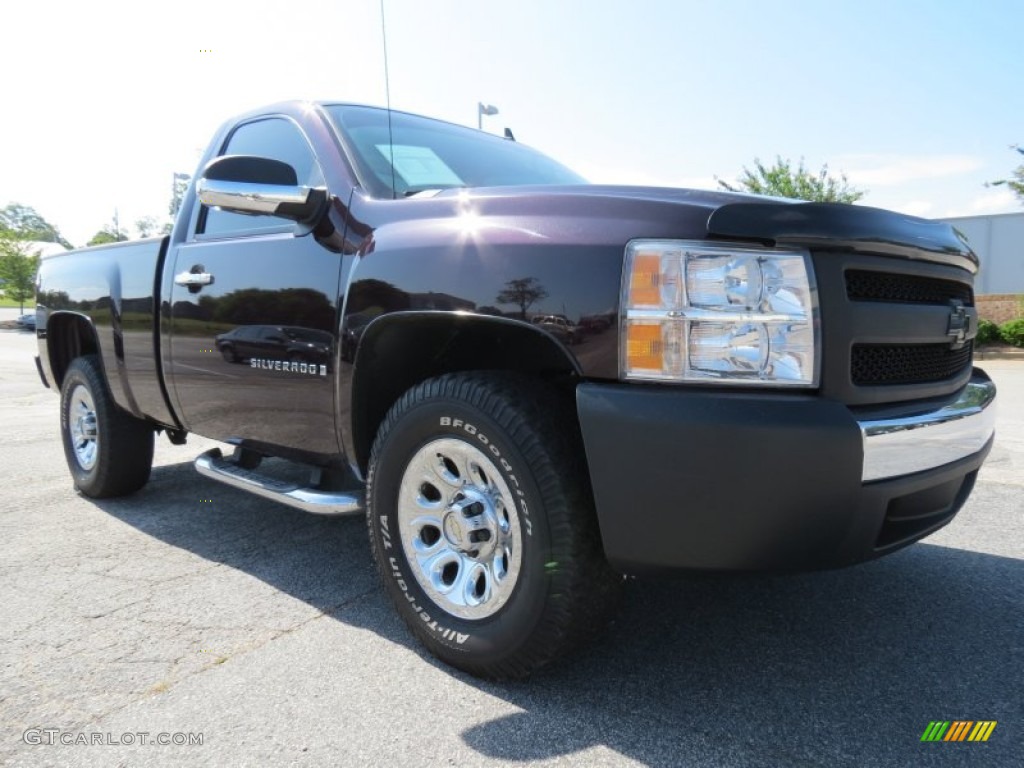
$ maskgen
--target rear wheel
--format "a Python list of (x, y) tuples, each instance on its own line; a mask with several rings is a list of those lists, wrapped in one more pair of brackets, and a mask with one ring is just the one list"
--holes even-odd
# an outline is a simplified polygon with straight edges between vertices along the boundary
[(385, 586), (397, 609), (419, 640), (436, 656), (458, 668), (489, 678), (519, 678), (530, 674), (594, 633), (610, 614), (621, 579), (607, 566), (599, 538), (571, 397), (522, 376), (468, 373), (442, 376), (414, 387), (392, 408), (381, 427), (373, 449), (367, 488), (369, 529), (375, 558)]
[(67, 370), (61, 389), (61, 431), (66, 459), (76, 487), (85, 495), (96, 498), (113, 497), (130, 494), (142, 487), (148, 480), (153, 460), (154, 430), (149, 424), (118, 408), (109, 393), (98, 357), (88, 356), (75, 359)]

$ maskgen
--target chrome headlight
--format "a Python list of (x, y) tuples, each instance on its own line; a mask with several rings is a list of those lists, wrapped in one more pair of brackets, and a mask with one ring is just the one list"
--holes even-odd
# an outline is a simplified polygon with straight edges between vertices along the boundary
[(621, 323), (620, 375), (627, 379), (781, 386), (816, 387), (819, 379), (819, 335), (815, 319), (816, 299), (810, 255), (807, 251), (672, 240), (634, 240), (627, 245), (623, 279)]

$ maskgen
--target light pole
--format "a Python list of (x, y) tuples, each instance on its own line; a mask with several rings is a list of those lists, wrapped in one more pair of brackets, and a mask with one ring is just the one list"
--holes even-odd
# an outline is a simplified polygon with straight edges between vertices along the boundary
[(499, 112), (498, 108), (492, 105), (481, 103), (483, 102), (478, 102), (478, 129), (482, 131), (482, 117), (485, 115), (490, 116), (497, 115)]

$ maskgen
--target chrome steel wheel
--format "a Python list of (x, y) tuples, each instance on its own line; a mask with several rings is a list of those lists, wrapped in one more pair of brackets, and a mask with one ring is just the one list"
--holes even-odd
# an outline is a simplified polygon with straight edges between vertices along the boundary
[(513, 495), (497, 467), (486, 454), (473, 445), (460, 439), (444, 438), (431, 441), (419, 449), (405, 468), (399, 489), (398, 516), (402, 546), (417, 582), (436, 605), (451, 615), (470, 620), (491, 617), (506, 604), (515, 589), (522, 562), (520, 523)]
[(95, 405), (91, 394), (85, 386), (79, 384), (72, 390), (68, 413), (68, 425), (72, 446), (76, 460), (82, 469), (88, 471), (92, 469), (97, 459), (99, 437)]

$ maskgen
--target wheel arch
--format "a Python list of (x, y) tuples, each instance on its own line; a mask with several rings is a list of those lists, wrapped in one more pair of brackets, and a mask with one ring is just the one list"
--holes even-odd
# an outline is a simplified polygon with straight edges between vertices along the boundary
[[(98, 355), (101, 367), (103, 366), (98, 333), (91, 319), (85, 315), (74, 312), (60, 311), (51, 313), (48, 318), (46, 328), (46, 339), (47, 359), (55, 389), (59, 391), (69, 367), (76, 358), (87, 355)], [(106, 379), (106, 372), (104, 367), (104, 378)]]
[(578, 377), (581, 371), (577, 361), (566, 348), (547, 333), (520, 321), (465, 313), (412, 311), (391, 313), (375, 320), (366, 327), (355, 356), (351, 395), (350, 442), (346, 447), (361, 473), (365, 476), (375, 435), (387, 412), (404, 392), (424, 380), (446, 373), (475, 370), (502, 370), (534, 374), (553, 379)]

